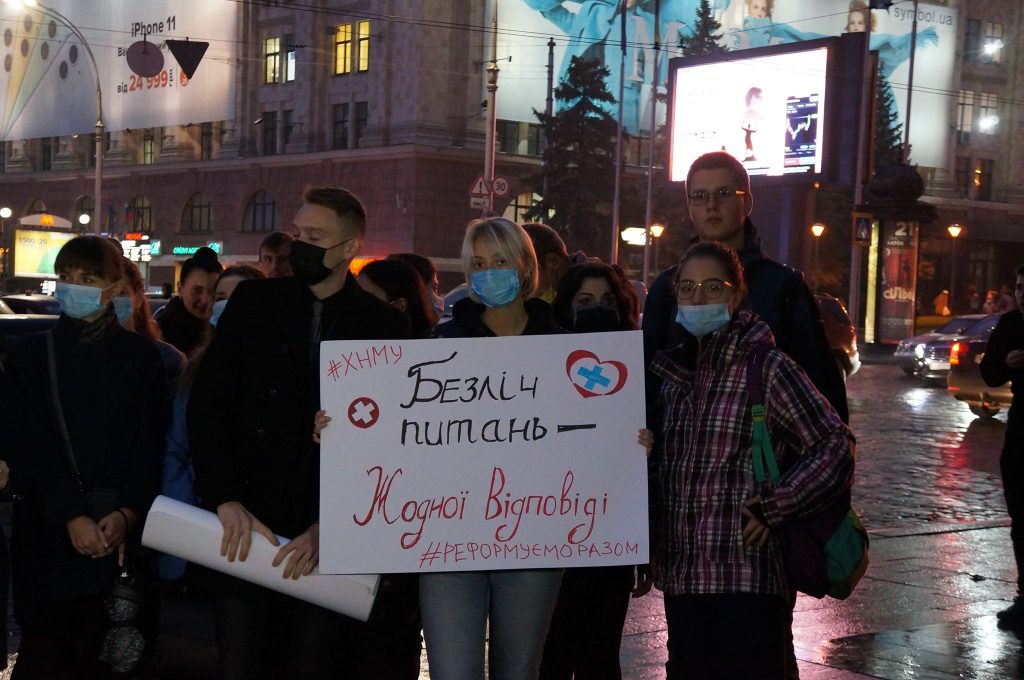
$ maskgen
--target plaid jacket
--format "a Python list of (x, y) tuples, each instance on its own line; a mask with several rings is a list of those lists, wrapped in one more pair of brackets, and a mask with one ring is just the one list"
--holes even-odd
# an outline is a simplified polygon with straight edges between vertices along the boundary
[[(659, 353), (648, 368), (661, 382), (658, 445), (652, 459), (652, 563), (657, 587), (667, 594), (753, 593), (787, 594), (776, 542), (772, 539), (763, 548), (742, 546), (742, 507), (747, 500), (761, 492), (768, 527), (776, 527), (791, 518), (812, 515), (852, 484), (854, 440), (852, 434), (798, 366), (776, 348), (770, 329), (749, 310), (739, 310), (726, 329), (706, 337), (700, 352), (693, 337), (671, 351)], [(757, 347), (762, 347), (766, 421), (782, 475), (778, 488), (759, 489), (752, 472), (752, 421), (747, 386), (747, 363)]]

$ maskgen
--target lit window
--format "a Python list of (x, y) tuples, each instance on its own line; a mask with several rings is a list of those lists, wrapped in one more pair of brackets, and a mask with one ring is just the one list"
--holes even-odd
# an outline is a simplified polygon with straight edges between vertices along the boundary
[(364, 72), (368, 70), (369, 64), (370, 21), (364, 20), (357, 23), (357, 67), (359, 72)]
[(1003, 25), (999, 23), (984, 22), (984, 37), (982, 47), (982, 61), (995, 64), (1001, 63), (1001, 56), (1004, 45), (1003, 39), (1004, 35)]
[(978, 128), (979, 132), (991, 134), (995, 132), (999, 122), (998, 109), (998, 98), (996, 94), (992, 93), (979, 93), (978, 110)]
[(335, 36), (335, 75), (341, 75), (350, 73), (352, 69), (351, 59), (352, 39), (352, 24), (340, 24), (336, 27)]
[(960, 90), (958, 102), (958, 112), (957, 129), (962, 132), (971, 132), (973, 124), (974, 96), (974, 92), (970, 90)]
[(274, 84), (280, 82), (280, 39), (275, 37), (264, 39), (265, 79), (265, 84)]
[(297, 54), (294, 35), (285, 35), (285, 67), (284, 78), (285, 82), (291, 82), (295, 81), (296, 63)]
[(142, 148), (142, 164), (153, 164), (155, 157), (155, 147), (154, 132), (152, 128), (148, 128), (144, 134)]

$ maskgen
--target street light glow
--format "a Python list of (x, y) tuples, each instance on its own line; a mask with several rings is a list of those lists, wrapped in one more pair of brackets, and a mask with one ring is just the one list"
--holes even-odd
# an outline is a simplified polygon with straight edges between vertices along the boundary
[(986, 55), (992, 55), (1001, 50), (1004, 45), (1003, 41), (1000, 39), (996, 39), (996, 40), (985, 43), (983, 50)]
[(660, 238), (664, 232), (666, 226), (659, 224), (651, 224), (650, 229), (651, 235), (655, 238)]
[(5, 206), (5, 207), (0, 208), (0, 218), (7, 219), (11, 217), (13, 213), (10, 208)]
[(826, 230), (826, 226), (821, 223), (814, 223), (810, 228), (812, 235), (816, 238), (820, 238)]
[(996, 115), (989, 115), (981, 119), (979, 123), (980, 128), (984, 131), (988, 131), (996, 127), (1000, 121), (999, 117)]
[(961, 225), (953, 223), (947, 227), (947, 231), (952, 238), (956, 239), (962, 233), (963, 229)]
[(90, 216), (86, 213), (81, 213), (78, 218), (78, 222), (83, 226), (88, 225), (91, 220)]

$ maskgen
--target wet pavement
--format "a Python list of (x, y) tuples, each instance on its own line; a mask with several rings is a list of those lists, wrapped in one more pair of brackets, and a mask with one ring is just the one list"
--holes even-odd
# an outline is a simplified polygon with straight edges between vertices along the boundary
[[(978, 419), (947, 394), (943, 385), (922, 383), (903, 376), (896, 366), (886, 363), (884, 351), (865, 352), (865, 366), (848, 383), (853, 428), (859, 440), (854, 504), (872, 535), (871, 566), (855, 593), (845, 602), (800, 597), (794, 617), (795, 643), (803, 680), (904, 679), (996, 679), (1024, 677), (1024, 644), (1015, 635), (997, 629), (995, 613), (1006, 606), (1015, 594), (1015, 573), (997, 463), (1005, 427), (1005, 412), (992, 419)], [(201, 680), (215, 677), (212, 616), (204, 603), (181, 599), (166, 609), (154, 666), (155, 678)], [(620, 649), (625, 679), (664, 679), (666, 629), (659, 592), (632, 602)], [(424, 662), (421, 678), (430, 678)]]

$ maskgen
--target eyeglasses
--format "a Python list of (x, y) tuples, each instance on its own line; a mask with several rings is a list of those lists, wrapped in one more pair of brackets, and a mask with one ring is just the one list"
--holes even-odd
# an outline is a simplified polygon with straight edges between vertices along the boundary
[(726, 295), (730, 298), (735, 288), (732, 283), (718, 279), (713, 278), (698, 282), (691, 280), (681, 280), (675, 283), (674, 288), (678, 300), (687, 301), (692, 300), (700, 288), (703, 292), (704, 299), (714, 301), (719, 299)]
[(713, 191), (709, 192), (705, 190), (696, 190), (688, 194), (688, 201), (690, 205), (699, 206), (704, 206), (708, 204), (712, 196), (716, 198), (718, 203), (728, 203), (736, 200), (741, 196), (746, 195), (747, 191), (740, 189), (735, 189), (728, 187), (722, 187)]

